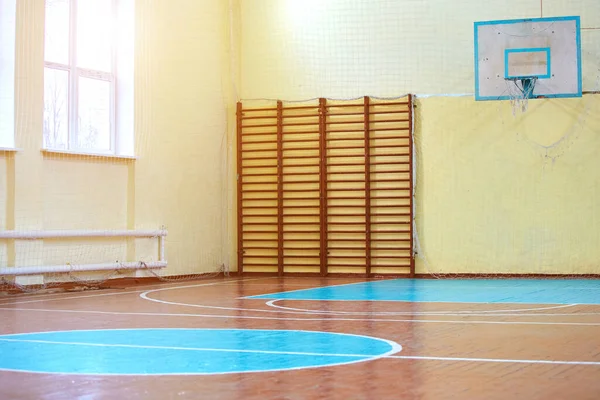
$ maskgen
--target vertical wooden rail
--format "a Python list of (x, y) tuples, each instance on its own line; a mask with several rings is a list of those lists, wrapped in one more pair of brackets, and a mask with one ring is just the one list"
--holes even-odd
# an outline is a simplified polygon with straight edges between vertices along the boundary
[(283, 277), (284, 269), (283, 261), (284, 259), (284, 250), (283, 241), (284, 237), (283, 226), (283, 108), (282, 101), (278, 101), (277, 104), (277, 184), (277, 201), (278, 229), (277, 227), (278, 235), (278, 275)]
[(236, 111), (236, 126), (237, 148), (237, 222), (238, 226), (237, 232), (238, 274), (243, 275), (243, 226), (242, 224), (243, 220), (242, 197), (242, 103), (238, 101)]
[(319, 102), (319, 146), (320, 164), (319, 168), (320, 180), (319, 186), (320, 190), (320, 262), (320, 272), (323, 277), (327, 274), (328, 249), (328, 232), (327, 201), (327, 159), (326, 120), (326, 115), (327, 111), (326, 106), (326, 99), (320, 97)]
[(364, 97), (364, 140), (365, 162), (365, 223), (366, 237), (365, 248), (366, 274), (368, 278), (371, 274), (371, 217), (370, 213), (371, 205), (370, 174), (370, 98), (367, 96)]
[(410, 276), (412, 279), (415, 275), (414, 243), (414, 206), (413, 183), (414, 160), (413, 159), (413, 96), (408, 93), (408, 132), (409, 138), (408, 142), (409, 166), (409, 203), (410, 207), (409, 216), (409, 222), (410, 242), (409, 246), (410, 250)]

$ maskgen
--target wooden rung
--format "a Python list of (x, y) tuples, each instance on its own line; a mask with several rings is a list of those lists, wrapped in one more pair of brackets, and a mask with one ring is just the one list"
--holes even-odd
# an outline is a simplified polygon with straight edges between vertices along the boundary
[(292, 264), (286, 263), (284, 260), (284, 268), (287, 267), (311, 267), (315, 268), (316, 267), (320, 267), (320, 264)]
[(319, 118), (319, 114), (317, 113), (313, 113), (315, 114), (293, 114), (285, 115), (286, 120), (287, 119), (306, 118)]
[[(318, 239), (301, 239), (295, 238), (293, 239), (286, 239), (287, 242), (317, 242), (320, 240)], [(286, 233), (285, 231), (284, 233)]]
[[(363, 166), (366, 164), (362, 163), (338, 163), (334, 164), (329, 164), (326, 166), (330, 167), (347, 166)], [(372, 163), (371, 165), (373, 165)]]
[[(353, 171), (355, 172), (349, 171), (328, 171), (327, 174), (330, 175), (337, 175), (360, 174), (365, 174), (365, 173), (364, 169), (363, 171)], [(361, 166), (364, 166), (364, 164), (361, 164)]]
[(276, 122), (275, 124), (265, 124), (247, 125), (242, 125), (242, 130), (245, 129), (257, 128), (270, 127), (277, 127), (277, 126)]
[[(284, 203), (284, 209), (306, 209), (310, 208), (312, 209), (320, 207), (317, 205), (303, 205), (295, 206), (285, 205)], [(310, 200), (319, 200), (315, 198)], [(286, 199), (289, 200), (291, 199)], [(292, 198), (291, 200), (293, 200)]]
[(273, 144), (277, 143), (277, 140), (267, 140), (263, 141), (252, 141), (242, 142), (242, 145), (259, 144)]
[(364, 107), (364, 103), (362, 101), (361, 103), (353, 104), (328, 104), (325, 106), (327, 109), (336, 108), (343, 108), (360, 107)]
[[(371, 127), (370, 132), (374, 132), (393, 131), (409, 131), (409, 129), (407, 128), (400, 128), (394, 127), (396, 128), (372, 128)], [(377, 137), (371, 137), (371, 139), (377, 139)], [(408, 122), (407, 120), (406, 122)]]
[[(366, 213), (356, 213), (334, 214), (328, 213), (327, 216), (332, 217), (362, 217), (366, 216)], [(345, 206), (329, 206), (332, 208), (348, 208)], [(364, 208), (364, 206), (360, 207), (354, 207), (357, 208)]]
[[(344, 150), (359, 149), (363, 149), (366, 147), (362, 146), (349, 146), (347, 147), (328, 147), (325, 149), (330, 150)], [(357, 155), (343, 155), (341, 156), (353, 157), (357, 157)]]
[[(364, 129), (346, 129), (344, 130), (328, 130), (327, 133), (358, 133), (356, 132), (364, 133)], [(351, 139), (333, 139), (336, 140), (353, 140)]]
[(383, 248), (371, 247), (371, 251), (408, 251), (412, 249), (409, 247), (405, 247), (387, 248)]
[(384, 161), (382, 162), (371, 162), (370, 165), (408, 165), (411, 163), (409, 162), (390, 162)]
[(407, 135), (405, 136), (392, 136), (374, 137), (370, 137), (369, 140), (383, 140), (402, 139), (409, 139), (409, 136)]
[(327, 258), (330, 259), (350, 259), (355, 258), (360, 259), (364, 259), (367, 257), (365, 256), (354, 256), (356, 255), (348, 256), (334, 256), (328, 255)]
[(360, 112), (342, 113), (331, 113), (331, 112), (326, 115), (330, 117), (347, 116), (356, 116), (360, 115), (360, 116), (364, 115), (364, 112)]
[(371, 238), (371, 241), (374, 242), (409, 242), (412, 240), (410, 239), (400, 239), (402, 238), (396, 239), (381, 239)]
[[(283, 123), (282, 125), (283, 127), (296, 126), (312, 126), (319, 125), (319, 122), (317, 121), (315, 122), (307, 122), (289, 123)], [(290, 132), (286, 132), (286, 134), (292, 133)]]
[[(278, 133), (274, 132), (251, 132), (247, 133), (242, 133), (241, 135), (242, 137), (253, 136), (263, 136), (272, 135), (274, 136)], [(243, 143), (248, 143), (246, 142), (245, 142)]]
[(411, 188), (405, 187), (393, 187), (391, 188), (371, 188), (371, 191), (397, 191), (408, 190)]
[[(283, 144), (292, 143), (305, 143), (314, 142), (318, 142), (318, 138), (313, 138), (315, 139), (301, 139), (283, 140), (282, 142)], [(318, 147), (314, 148), (317, 149), (318, 149)]]
[[(281, 133), (283, 134), (283, 136), (282, 140), (283, 142), (284, 143), (291, 142), (291, 140), (283, 140), (283, 139), (284, 138), (289, 135), (308, 134), (318, 134), (321, 132), (317, 131), (309, 130), (311, 131), (290, 131)], [(316, 140), (314, 139), (306, 139), (306, 141), (311, 141)], [(318, 138), (316, 139), (317, 141), (318, 139)]]
[(319, 183), (319, 181), (317, 180), (305, 180), (303, 181), (283, 181), (283, 184), (310, 184)]
[[(277, 160), (277, 156), (272, 156), (274, 157), (250, 157), (242, 158), (242, 161), (253, 160)], [(273, 150), (271, 151), (275, 151), (277, 150)]]
[[(403, 110), (399, 111), (370, 111), (369, 113), (370, 115), (385, 114), (404, 114), (410, 112), (407, 110)], [(373, 120), (370, 122), (379, 122), (377, 121), (373, 121)]]
[(373, 124), (374, 123), (390, 123), (405, 122), (409, 122), (408, 119), (390, 119), (388, 120), (373, 120), (369, 121)]
[[(283, 112), (285, 112), (291, 110), (295, 110), (314, 109), (318, 109), (320, 105), (316, 104), (315, 105), (297, 106), (285, 107), (283, 108)], [(287, 118), (287, 115), (286, 116)]]
[[(409, 216), (412, 214), (408, 213), (370, 213), (371, 217), (377, 217), (394, 216)], [(400, 207), (402, 206), (398, 206), (396, 207)], [(409, 206), (404, 206), (407, 207)]]
[[(388, 182), (386, 183), (395, 182), (410, 182), (410, 179), (373, 179), (369, 181), (372, 183), (383, 183)], [(372, 189), (375, 190), (380, 190), (378, 189)]]
[(347, 124), (364, 124), (364, 120), (359, 120), (357, 121), (326, 121), (327, 125), (331, 125), (342, 124), (346, 125)]
[(405, 230), (381, 230), (377, 231), (373, 230), (372, 229), (371, 234), (402, 234), (411, 233), (411, 230), (409, 229)]
[(243, 113), (247, 112), (251, 112), (270, 111), (275, 111), (278, 109), (276, 108), (248, 108), (246, 109), (242, 109), (241, 111), (243, 117)]
[[(242, 148), (242, 153), (250, 153), (267, 152), (276, 152), (277, 150), (278, 149), (270, 148), (266, 149), (262, 148), (264, 149), (257, 149), (243, 150)], [(244, 157), (243, 159), (245, 159)]]
[[(244, 261), (244, 266), (258, 266), (273, 267), (277, 267), (278, 264), (277, 263), (273, 264), (269, 263), (252, 263)], [(251, 257), (253, 256), (244, 256), (247, 258)], [(267, 258), (265, 257), (260, 257), (263, 258)]]
[[(318, 164), (287, 164), (282, 166), (285, 170), (285, 168), (302, 167), (317, 167), (320, 165)], [(267, 167), (271, 167), (273, 166), (269, 166)]]
[(318, 177), (319, 175), (318, 173), (312, 172), (295, 172), (285, 173), (284, 171), (283, 175), (284, 179), (285, 177), (296, 176), (313, 176)]
[(370, 174), (384, 174), (401, 173), (410, 173), (410, 171), (408, 170), (388, 170), (384, 171), (370, 171)]
[(371, 158), (376, 157), (401, 157), (408, 156), (411, 154), (407, 153), (389, 153), (385, 154), (371, 154)]
[[(320, 156), (318, 155), (303, 155), (301, 156), (282, 156), (282, 159), (286, 160), (289, 159), (305, 159), (320, 158)], [(297, 151), (300, 149), (294, 149), (293, 150)]]
[(274, 181), (270, 180), (272, 181), (268, 181), (250, 182), (243, 182), (244, 187), (245, 186), (250, 185), (276, 185), (278, 181)]
[(275, 115), (261, 116), (242, 116), (241, 119), (243, 120), (247, 120), (264, 119), (277, 119), (277, 115), (273, 114)]
[(365, 265), (353, 264), (336, 264), (328, 263), (328, 267), (338, 267), (349, 268), (365, 268)]

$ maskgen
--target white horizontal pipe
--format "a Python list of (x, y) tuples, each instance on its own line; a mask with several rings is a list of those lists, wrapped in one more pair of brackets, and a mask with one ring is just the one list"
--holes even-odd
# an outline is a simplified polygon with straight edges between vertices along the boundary
[(89, 264), (69, 265), (30, 266), (16, 267), (4, 267), (0, 268), (0, 276), (4, 276), (8, 275), (12, 276), (25, 275), (36, 275), (52, 273), (65, 273), (72, 272), (95, 271), (105, 270), (142, 269), (151, 268), (149, 269), (163, 268), (167, 267), (167, 261), (150, 262), (144, 263), (137, 261), (139, 262), (122, 262)]
[(115, 237), (130, 237), (145, 238), (162, 237), (167, 236), (167, 230), (58, 230), (36, 231), (22, 231), (8, 230), (6, 231), (0, 231), (0, 239), (27, 239), (31, 240), (38, 239), (69, 238), (92, 238)]

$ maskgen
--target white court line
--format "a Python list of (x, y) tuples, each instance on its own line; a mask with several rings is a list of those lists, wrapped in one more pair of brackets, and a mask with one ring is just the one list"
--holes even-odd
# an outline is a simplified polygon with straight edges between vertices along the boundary
[(296, 321), (331, 321), (354, 322), (377, 322), (388, 323), (392, 322), (405, 323), (427, 323), (450, 324), (476, 324), (499, 325), (535, 325), (542, 326), (546, 325), (553, 326), (600, 326), (600, 323), (574, 322), (550, 322), (528, 321), (490, 321), (468, 320), (441, 320), (415, 319), (353, 318), (328, 317), (318, 318), (303, 318), (256, 316), (226, 315), (214, 314), (169, 313), (145, 312), (126, 312), (83, 310), (57, 309), (21, 308), (4, 308), (0, 307), (0, 311), (19, 311), (42, 312), (75, 313), (107, 315), (115, 315), (148, 316), (153, 317), (157, 316), (176, 317), (193, 317), (223, 319), (242, 319), (265, 320)]
[(182, 351), (217, 352), (249, 353), (268, 354), (294, 355), (311, 356), (351, 357), (359, 357), (366, 358), (381, 357), (378, 355), (352, 354), (324, 353), (306, 352), (259, 350), (239, 349), (215, 348), (201, 348), (189, 347), (167, 346), (143, 345), (119, 344), (87, 343), (89, 342), (68, 342), (41, 340), (15, 339), (8, 339), (0, 338), (0, 342), (36, 343), (41, 344), (71, 345), (76, 346), (107, 347), (146, 349), (175, 350)]
[(552, 360), (530, 360), (508, 359), (499, 359), (477, 358), (451, 357), (418, 356), (399, 356), (391, 355), (391, 356), (382, 357), (385, 358), (418, 360), (446, 361), (467, 362), (479, 362), (502, 363), (512, 363), (535, 364), (549, 364), (572, 365), (583, 365), (600, 366), (600, 361), (574, 361)]
[[(530, 364), (579, 365), (600, 366), (600, 361), (578, 361), (554, 360), (501, 359), (479, 358), (453, 357), (421, 356), (407, 356), (393, 355), (402, 350), (400, 345), (394, 342), (393, 349), (383, 355), (378, 355), (329, 353), (258, 350), (239, 349), (205, 348), (165, 346), (141, 345), (115, 344), (107, 344), (80, 342), (68, 342), (37, 340), (9, 339), (0, 338), (0, 341), (11, 342), (33, 343), (65, 345), (81, 346), (104, 347), (133, 348), (140, 349), (161, 349), (181, 351), (216, 352), (250, 353), (261, 354), (295, 355), (320, 357), (363, 358), (361, 361), (369, 361), (382, 358), (412, 360), (467, 362), (515, 363)], [(377, 338), (372, 339), (390, 342), (385, 340)], [(321, 367), (331, 366), (328, 364)]]
[[(178, 302), (156, 299), (149, 296), (150, 293), (152, 293), (169, 290), (175, 290), (180, 287), (169, 287), (171, 288), (158, 289), (146, 291), (140, 294), (141, 299), (163, 304), (179, 306), (228, 311), (248, 311), (262, 313), (276, 313), (308, 315), (312, 315), (319, 314), (319, 312), (311, 311), (297, 311), (275, 310), (251, 308), (230, 307), (222, 306), (212, 306), (199, 304)], [(480, 316), (482, 315), (470, 314), (461, 314), (457, 315), (452, 313), (444, 314), (441, 311), (436, 314), (431, 314), (429, 315), (444, 316), (446, 315), (451, 316)], [(558, 308), (571, 306), (570, 304), (566, 305), (552, 306)], [(397, 314), (400, 315), (420, 315), (418, 314)], [(501, 316), (500, 314), (490, 315), (491, 316)], [(489, 304), (487, 303), (475, 303), (478, 304)], [(244, 299), (246, 298), (238, 298), (238, 300)], [(274, 299), (278, 301), (283, 299)], [(324, 301), (322, 300), (313, 300), (316, 301)], [(512, 314), (508, 314), (508, 316), (512, 316)]]
[[(348, 283), (331, 285), (323, 286), (319, 286), (293, 290), (287, 291), (279, 291), (271, 293), (266, 293), (258, 295), (244, 296), (236, 299), (259, 300), (266, 300), (261, 297), (266, 296), (270, 296), (283, 293), (291, 293), (303, 291), (316, 290), (320, 289), (346, 286), (355, 285), (361, 285), (367, 283), (375, 282), (392, 281), (397, 279), (383, 279), (379, 280), (370, 280), (358, 282), (352, 282)], [(346, 278), (338, 278), (341, 279), (348, 279)]]
[[(57, 297), (63, 295), (77, 293), (81, 293), (84, 291), (77, 291), (61, 290), (61, 291), (50, 293), (32, 293), (8, 295), (8, 296), (0, 298), (0, 306), (4, 304), (14, 304), (12, 303), (3, 303), (3, 301), (11, 301), (15, 300), (19, 301), (18, 298), (26, 298), (30, 299), (33, 298), (37, 299), (49, 297)], [(179, 285), (183, 282), (163, 282), (161, 283), (152, 284), (144, 285), (134, 285), (142, 291), (151, 288), (169, 285)], [(88, 290), (88, 292), (95, 292), (102, 291), (104, 294), (108, 291), (122, 291), (128, 288), (122, 287), (124, 288), (104, 288), (92, 290)], [(204, 279), (206, 281), (215, 279)]]
[[(287, 354), (294, 355), (307, 355), (316, 356), (320, 355), (324, 356), (333, 357), (361, 357), (359, 360), (345, 361), (323, 364), (325, 365), (314, 365), (284, 368), (275, 368), (260, 370), (237, 370), (221, 372), (189, 372), (153, 373), (132, 373), (128, 374), (118, 373), (88, 373), (68, 372), (36, 371), (26, 371), (7, 368), (0, 368), (0, 371), (14, 371), (34, 373), (48, 373), (58, 375), (103, 375), (128, 376), (141, 375), (145, 376), (152, 375), (218, 375), (238, 373), (249, 373), (272, 372), (311, 369), (323, 367), (329, 367), (354, 364), (372, 361), (400, 352), (402, 350), (402, 346), (395, 342), (385, 339), (346, 333), (334, 333), (335, 335), (354, 336), (366, 338), (387, 343), (391, 346), (390, 350), (379, 355), (350, 355), (331, 353), (317, 353), (287, 352)], [(222, 351), (253, 352), (249, 350), (213, 349), (195, 349), (197, 351)], [(150, 348), (150, 346), (122, 345), (113, 345), (120, 347), (135, 347)], [(169, 349), (186, 350), (195, 350), (192, 348), (178, 348), (172, 347)], [(275, 351), (253, 351), (257, 353), (275, 353)], [(56, 344), (69, 344), (66, 342), (56, 342)], [(92, 345), (89, 343), (80, 343), (80, 345)], [(155, 348), (169, 348), (167, 347), (160, 347), (156, 346)], [(279, 354), (286, 354), (286, 352), (279, 352)], [(95, 345), (105, 346), (100, 343)], [(75, 341), (70, 344), (77, 344)]]
[[(458, 311), (433, 311), (411, 312), (363, 312), (341, 311), (326, 311), (306, 309), (288, 307), (277, 305), (274, 302), (290, 300), (292, 299), (274, 299), (265, 303), (267, 306), (279, 309), (294, 311), (301, 311), (313, 314), (338, 315), (369, 315), (382, 316), (405, 315), (423, 315), (446, 316), (520, 316), (524, 315), (529, 316), (546, 316), (551, 314), (520, 314), (524, 311), (534, 311), (555, 309), (571, 307), (579, 304), (571, 304), (556, 306), (523, 309), (505, 310), (480, 310)], [(508, 312), (510, 314), (496, 314)], [(571, 315), (579, 315), (575, 313)]]
[[(132, 294), (142, 293), (148, 291), (147, 289), (140, 289), (142, 290), (126, 291), (116, 291), (108, 293), (99, 293), (87, 295), (60, 297), (48, 299), (40, 299), (23, 301), (19, 301), (4, 303), (0, 303), (0, 306), (19, 304), (24, 304), (40, 302), (55, 301), (75, 299), (99, 297), (115, 295)], [(272, 279), (275, 277), (263, 277), (259, 278), (239, 279), (232, 279), (225, 281), (219, 281), (200, 284), (181, 286), (171, 286), (163, 289), (187, 288), (192, 287), (205, 286), (222, 285), (226, 283), (243, 282), (267, 279)], [(113, 288), (108, 290), (114, 290)]]

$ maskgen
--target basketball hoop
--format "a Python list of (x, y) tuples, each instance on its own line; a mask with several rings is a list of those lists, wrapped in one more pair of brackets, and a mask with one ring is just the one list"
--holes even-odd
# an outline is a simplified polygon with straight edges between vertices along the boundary
[(518, 77), (516, 78), (509, 78), (505, 79), (508, 93), (513, 110), (513, 115), (516, 115), (517, 110), (519, 109), (523, 112), (527, 111), (528, 104), (528, 100), (535, 97), (533, 94), (538, 77)]

